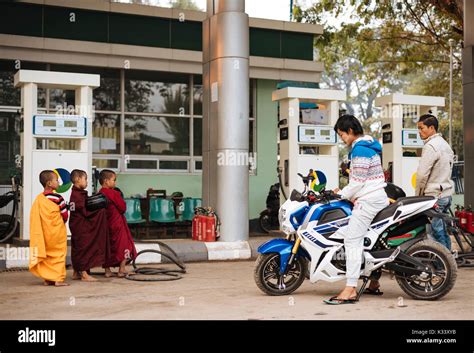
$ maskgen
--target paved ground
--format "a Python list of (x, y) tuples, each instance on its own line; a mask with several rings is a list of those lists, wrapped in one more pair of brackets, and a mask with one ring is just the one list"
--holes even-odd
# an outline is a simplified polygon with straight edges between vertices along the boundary
[[(382, 297), (364, 296), (360, 302), (354, 305), (332, 306), (326, 305), (321, 301), (338, 292), (343, 283), (330, 284), (326, 283), (311, 284), (308, 280), (292, 296), (282, 297), (272, 297), (265, 295), (258, 290), (253, 279), (253, 261), (242, 261), (238, 262), (208, 262), (188, 264), (188, 272), (183, 279), (171, 282), (147, 283), (115, 278), (109, 279), (101, 278), (99, 283), (83, 283), (70, 280), (71, 286), (62, 288), (44, 287), (39, 280), (28, 272), (10, 272), (0, 273), (0, 319), (173, 319), (308, 319), (312, 320), (345, 319), (419, 319), (423, 320), (474, 319), (474, 269), (459, 269), (458, 280), (454, 288), (448, 296), (437, 302), (417, 301), (407, 298), (395, 282), (388, 277), (382, 277), (382, 285), (385, 293)], [(403, 298), (404, 307), (399, 307), (399, 296)], [(68, 270), (69, 279), (71, 274)]]

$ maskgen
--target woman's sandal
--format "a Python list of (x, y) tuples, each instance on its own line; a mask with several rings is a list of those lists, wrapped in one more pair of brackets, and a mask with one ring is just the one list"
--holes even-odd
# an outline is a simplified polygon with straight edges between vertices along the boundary
[(367, 287), (363, 293), (364, 294), (366, 294), (378, 296), (383, 295), (383, 292), (378, 288), (374, 289), (368, 288)]
[(323, 301), (327, 304), (333, 305), (350, 304), (354, 304), (358, 301), (355, 297), (346, 299), (339, 298), (336, 296), (334, 296), (329, 299)]
[(118, 272), (117, 275), (117, 277), (122, 278), (126, 277), (128, 274), (128, 272)]

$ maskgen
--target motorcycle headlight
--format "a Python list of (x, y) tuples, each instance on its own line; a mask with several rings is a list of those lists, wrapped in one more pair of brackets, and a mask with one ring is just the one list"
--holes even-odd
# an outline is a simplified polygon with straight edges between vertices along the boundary
[(286, 234), (290, 234), (294, 232), (295, 230), (292, 224), (288, 221), (284, 222), (279, 224), (281, 224), (281, 230)]
[(279, 224), (282, 224), (284, 221), (284, 214), (283, 216), (280, 212), (278, 219), (279, 219)]

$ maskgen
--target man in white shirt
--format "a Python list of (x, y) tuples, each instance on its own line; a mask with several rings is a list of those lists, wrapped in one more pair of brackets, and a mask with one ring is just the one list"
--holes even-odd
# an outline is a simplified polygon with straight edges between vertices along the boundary
[[(417, 125), (420, 136), (424, 141), (421, 160), (417, 170), (416, 179), (416, 187), (415, 194), (418, 196), (435, 196), (438, 200), (438, 211), (444, 213), (448, 213), (452, 200), (452, 195), (454, 191), (454, 184), (451, 177), (454, 158), (454, 154), (450, 146), (443, 138), (441, 134), (437, 132), (438, 128), (438, 121), (436, 117), (430, 114), (421, 116)], [(434, 239), (445, 246), (449, 250), (451, 250), (451, 241), (444, 222), (441, 218), (435, 218), (431, 224)]]

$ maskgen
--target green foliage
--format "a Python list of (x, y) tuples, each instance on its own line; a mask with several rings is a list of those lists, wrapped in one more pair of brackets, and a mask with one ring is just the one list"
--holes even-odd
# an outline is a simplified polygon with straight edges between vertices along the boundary
[(191, 0), (173, 0), (171, 1), (170, 2), (170, 7), (175, 8), (183, 9), (188, 10), (202, 11), (202, 9)]

